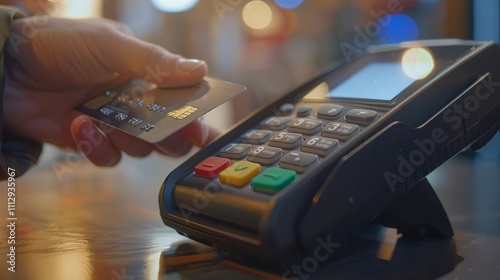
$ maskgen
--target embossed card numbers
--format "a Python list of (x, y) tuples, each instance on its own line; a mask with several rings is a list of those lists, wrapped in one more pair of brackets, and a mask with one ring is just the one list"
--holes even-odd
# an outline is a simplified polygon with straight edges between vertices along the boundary
[(246, 87), (228, 82), (206, 77), (202, 82), (194, 86), (179, 88), (158, 88), (149, 90), (141, 80), (131, 80), (116, 87), (103, 92), (77, 107), (76, 110), (106, 124), (151, 143), (159, 142), (206, 113), (244, 91)]

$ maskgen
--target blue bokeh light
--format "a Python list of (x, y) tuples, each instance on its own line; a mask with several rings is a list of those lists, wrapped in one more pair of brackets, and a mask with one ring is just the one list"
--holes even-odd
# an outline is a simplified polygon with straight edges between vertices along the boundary
[(436, 5), (440, 3), (442, 1), (440, 0), (420, 0), (422, 3), (430, 5)]
[(406, 41), (417, 40), (419, 36), (419, 30), (417, 25), (415, 21), (409, 16), (402, 14), (398, 14), (394, 15), (390, 15), (380, 20), (380, 23), (386, 23), (386, 27), (382, 25), (382, 29), (380, 35), (381, 40), (385, 43), (400, 43)]
[(303, 0), (275, 0), (275, 3), (279, 6), (286, 9), (292, 9), (297, 7), (302, 4)]

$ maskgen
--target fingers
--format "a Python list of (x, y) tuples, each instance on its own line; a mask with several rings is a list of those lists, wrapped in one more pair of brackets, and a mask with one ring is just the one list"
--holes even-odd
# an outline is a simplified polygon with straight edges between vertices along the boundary
[(118, 163), (121, 158), (121, 152), (110, 142), (108, 138), (103, 135), (93, 123), (91, 119), (85, 116), (78, 116), (71, 122), (71, 133), (75, 142), (78, 147), (91, 162), (98, 166), (112, 166)]
[(105, 18), (101, 18), (97, 19), (82, 19), (82, 21), (87, 21), (92, 23), (96, 23), (101, 22), (104, 24), (108, 24), (113, 27), (117, 30), (125, 34), (130, 36), (134, 36), (134, 34), (131, 28), (127, 25), (121, 22), (116, 21)]
[[(42, 77), (34, 80), (47, 87), (66, 88), (103, 84), (115, 79), (117, 75), (129, 78), (139, 78), (162, 87), (177, 87), (195, 84), (202, 80), (208, 70), (207, 64), (203, 60), (188, 59), (176, 54), (171, 53), (157, 45), (149, 43), (133, 37), (132, 32), (125, 24), (108, 20), (73, 20), (61, 18), (30, 18), (15, 20), (11, 30), (12, 38), (23, 38), (26, 29), (33, 30), (33, 35), (28, 37), (30, 44), (11, 40), (7, 46), (7, 52), (17, 59), (28, 56), (22, 64), (31, 66), (24, 71), (41, 73)], [(23, 56), (16, 56), (19, 52), (23, 52)]]
[[(97, 128), (92, 120), (85, 116), (77, 116), (71, 124), (71, 132), (73, 139), (77, 146), (91, 162), (98, 166), (112, 166), (118, 163), (121, 157), (122, 151), (133, 157), (144, 157), (150, 154), (154, 149), (153, 145), (142, 140), (129, 135), (112, 127), (101, 125), (101, 130)], [(104, 130), (105, 134), (101, 131)]]
[(180, 130), (179, 133), (194, 144), (199, 147), (204, 147), (215, 139), (221, 133), (214, 128), (210, 126), (205, 124), (201, 119), (197, 119), (197, 120), (191, 123)]
[(171, 136), (156, 145), (156, 150), (161, 153), (166, 155), (173, 156), (181, 156), (189, 152), (193, 145), (200, 147), (204, 147), (215, 139), (220, 133), (215, 129), (205, 124), (200, 120), (196, 120), (180, 130)]
[(113, 128), (110, 130), (105, 132), (108, 138), (118, 150), (122, 151), (133, 157), (144, 157), (150, 154), (154, 149), (154, 145)]
[(214, 140), (220, 134), (217, 130), (204, 124), (199, 120), (193, 122), (174, 134), (170, 136), (158, 144), (154, 145), (120, 131), (111, 127), (102, 127), (99, 129), (89, 117), (81, 115), (73, 120), (71, 124), (71, 134), (76, 145), (91, 162), (98, 166), (112, 166), (117, 164), (121, 158), (121, 152), (124, 152), (133, 157), (145, 157), (155, 150), (165, 155), (176, 157), (182, 156), (188, 153), (194, 145), (202, 147)]
[(193, 142), (187, 141), (181, 133), (175, 133), (158, 144), (155, 145), (155, 150), (165, 155), (174, 157), (178, 157), (182, 156), (186, 154), (190, 151), (193, 146)]

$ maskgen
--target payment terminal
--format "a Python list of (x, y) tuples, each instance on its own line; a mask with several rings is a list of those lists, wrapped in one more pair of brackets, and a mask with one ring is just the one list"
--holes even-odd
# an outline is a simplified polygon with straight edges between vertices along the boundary
[(212, 246), (221, 252), (234, 256), (251, 256), (275, 262), (287, 262), (316, 254), (319, 247), (331, 255), (341, 252), (360, 229), (371, 223), (397, 228), (402, 235), (420, 238), (451, 237), (453, 232), (441, 203), (425, 178), (429, 173), (464, 149), (480, 149), (497, 133), (500, 127), (500, 51), (496, 43), (455, 40), (431, 40), (371, 47), (361, 52), (350, 54), (297, 89), (262, 107), (234, 126), (222, 136), (171, 172), (163, 183), (159, 196), (160, 211), (163, 222), (185, 236)]

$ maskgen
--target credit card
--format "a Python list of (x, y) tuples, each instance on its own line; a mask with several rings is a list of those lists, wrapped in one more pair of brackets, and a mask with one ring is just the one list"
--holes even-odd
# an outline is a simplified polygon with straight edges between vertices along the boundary
[(156, 143), (161, 141), (188, 124), (247, 89), (246, 87), (217, 79), (206, 77), (202, 82), (193, 86), (178, 88), (160, 88), (150, 89), (144, 81), (136, 79), (128, 81), (114, 88), (107, 90), (74, 109), (89, 116), (94, 119), (151, 143)]

